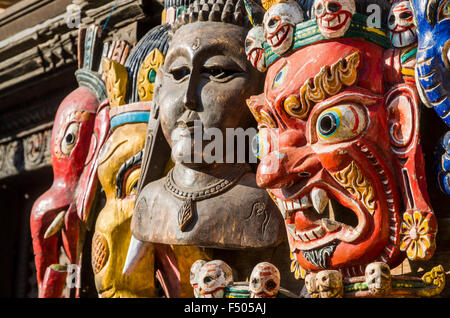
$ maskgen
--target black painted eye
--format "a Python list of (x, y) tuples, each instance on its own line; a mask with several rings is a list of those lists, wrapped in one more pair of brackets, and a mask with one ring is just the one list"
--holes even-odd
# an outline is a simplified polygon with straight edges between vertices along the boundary
[(409, 12), (403, 12), (398, 16), (402, 19), (407, 19), (411, 17), (413, 15)]
[(66, 135), (65, 140), (67, 145), (72, 145), (75, 141), (75, 135), (72, 133), (70, 133)]
[(339, 117), (334, 114), (333, 112), (329, 112), (324, 115), (320, 118), (319, 117), (318, 125), (319, 133), (324, 136), (328, 137), (334, 134), (336, 131), (338, 127), (339, 123)]
[(333, 13), (337, 12), (341, 9), (341, 5), (337, 3), (331, 2), (329, 4), (328, 2), (327, 8), (329, 12)]
[(206, 276), (203, 281), (205, 284), (210, 284), (213, 280), (214, 279), (210, 276)]
[(246, 40), (245, 43), (245, 47), (249, 47), (254, 43), (250, 40)]
[(268, 25), (271, 29), (272, 28), (274, 27), (278, 24), (279, 20), (275, 18), (271, 18), (273, 19), (269, 20)]
[(190, 69), (186, 67), (181, 67), (183, 68), (174, 69), (170, 71), (170, 73), (175, 80), (177, 81), (181, 80), (190, 74)]

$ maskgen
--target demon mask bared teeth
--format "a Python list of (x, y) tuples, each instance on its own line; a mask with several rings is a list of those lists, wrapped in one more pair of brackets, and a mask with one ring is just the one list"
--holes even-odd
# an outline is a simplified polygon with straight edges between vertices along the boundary
[(288, 50), (289, 50), (293, 42), (295, 25), (303, 21), (303, 13), (299, 5), (295, 2), (286, 2), (277, 4), (271, 7), (265, 14), (263, 22), (264, 26), (264, 36), (275, 54), (282, 55)]
[(253, 66), (261, 72), (266, 72), (265, 58), (263, 44), (265, 41), (264, 34), (264, 30), (262, 26), (254, 26), (249, 32), (246, 38), (245, 43), (245, 51), (248, 59)]
[(337, 38), (343, 36), (349, 28), (351, 23), (351, 20), (356, 11), (356, 8), (354, 0), (316, 0), (314, 5), (315, 15), (321, 34), (327, 38)]
[(409, 1), (403, 1), (398, 3), (397, 3), (392, 6), (389, 14), (388, 23), (392, 45), (397, 48), (405, 47), (410, 45), (417, 41), (417, 37), (416, 28), (414, 24), (413, 18), (413, 14), (410, 3)]
[[(300, 267), (308, 272), (332, 269), (341, 271), (344, 277), (363, 276), (366, 264), (379, 261), (386, 263), (392, 268), (399, 264), (406, 253), (410, 260), (429, 259), (434, 252), (436, 227), (435, 218), (428, 201), (426, 184), (417, 181), (426, 178), (418, 135), (418, 98), (413, 88), (405, 83), (387, 88), (383, 75), (384, 47), (358, 39), (346, 39), (345, 43), (338, 41), (323, 41), (307, 46), (279, 59), (268, 67), (264, 94), (251, 97), (247, 103), (258, 122), (257, 155), (260, 160), (257, 173), (258, 186), (268, 189), (284, 218), (291, 251)], [(429, 225), (420, 235), (431, 244), (420, 246), (421, 238), (416, 234), (422, 223)]]

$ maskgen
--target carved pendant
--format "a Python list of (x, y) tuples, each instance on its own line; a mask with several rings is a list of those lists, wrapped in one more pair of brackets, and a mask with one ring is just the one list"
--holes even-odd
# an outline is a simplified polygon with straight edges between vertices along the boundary
[(182, 232), (183, 231), (190, 225), (194, 218), (194, 202), (190, 199), (187, 200), (186, 199), (178, 212), (178, 222), (179, 228)]

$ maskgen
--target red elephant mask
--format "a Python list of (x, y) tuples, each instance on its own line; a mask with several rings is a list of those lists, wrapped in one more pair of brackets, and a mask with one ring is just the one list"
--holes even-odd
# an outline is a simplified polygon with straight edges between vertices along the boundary
[(80, 231), (80, 219), (78, 215), (74, 196), (81, 175), (86, 165), (92, 156), (88, 156), (89, 152), (96, 151), (90, 145), (94, 129), (94, 123), (99, 102), (93, 92), (85, 87), (79, 87), (65, 98), (58, 109), (54, 123), (51, 144), (52, 164), (54, 176), (53, 185), (34, 203), (30, 220), (40, 297), (59, 297), (65, 282), (55, 283), (59, 278), (52, 277), (51, 270), (47, 275), (46, 272), (52, 264), (60, 264), (60, 251), (61, 241), (69, 260), (73, 265), (78, 263), (81, 246), (79, 241)]

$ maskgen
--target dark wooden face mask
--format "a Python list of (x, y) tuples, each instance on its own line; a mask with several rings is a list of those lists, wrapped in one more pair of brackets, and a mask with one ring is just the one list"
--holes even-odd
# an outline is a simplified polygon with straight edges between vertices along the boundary
[[(272, 246), (279, 244), (283, 238), (284, 233), (282, 220), (275, 206), (266, 192), (256, 186), (254, 174), (248, 164), (208, 164), (202, 161), (188, 165), (177, 162), (167, 176), (144, 186), (138, 198), (132, 223), (133, 235), (139, 240), (160, 243), (236, 249)], [(177, 146), (171, 139), (173, 131), (182, 124), (189, 128), (194, 119), (202, 123), (202, 129), (215, 128), (225, 133), (227, 128), (241, 128), (246, 129), (252, 126), (253, 122), (245, 101), (250, 95), (261, 92), (263, 75), (252, 68), (247, 61), (243, 44), (248, 29), (239, 26), (217, 22), (199, 22), (185, 25), (178, 29), (173, 36), (163, 67), (158, 75), (155, 93), (155, 103), (159, 109), (161, 130), (172, 149)]]

